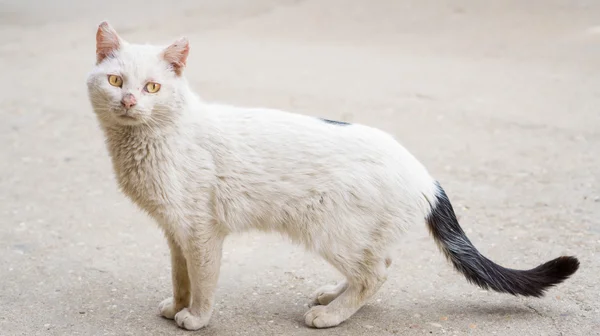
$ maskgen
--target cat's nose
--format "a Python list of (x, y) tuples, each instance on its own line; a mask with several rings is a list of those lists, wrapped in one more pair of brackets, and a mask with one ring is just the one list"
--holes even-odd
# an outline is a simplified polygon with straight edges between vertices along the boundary
[(137, 102), (135, 96), (132, 94), (129, 93), (124, 95), (121, 101), (121, 103), (124, 107), (128, 109), (136, 105)]

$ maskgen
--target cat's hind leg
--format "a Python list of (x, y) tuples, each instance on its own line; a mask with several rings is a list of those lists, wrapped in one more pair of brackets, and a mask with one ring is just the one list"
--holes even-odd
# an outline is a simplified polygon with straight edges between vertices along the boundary
[[(344, 280), (335, 284), (331, 284), (325, 285), (319, 288), (315, 291), (311, 297), (311, 302), (309, 303), (309, 307), (321, 305), (327, 305), (336, 298), (348, 288), (348, 281)], [(384, 260), (386, 269), (391, 266), (392, 261), (391, 257), (387, 256)]]
[(347, 289), (348, 283), (345, 279), (336, 284), (325, 285), (316, 290), (312, 296), (311, 302), (309, 304), (310, 307), (314, 306), (323, 305), (327, 305), (336, 298), (343, 292)]
[(305, 315), (305, 323), (309, 326), (319, 328), (335, 327), (350, 317), (360, 309), (378, 290), (387, 278), (387, 269), (386, 265), (389, 265), (387, 258), (378, 258), (372, 253), (367, 251), (364, 258), (354, 261), (346, 259), (332, 258), (328, 260), (347, 277), (347, 287), (343, 292), (327, 305), (321, 305), (312, 307)]

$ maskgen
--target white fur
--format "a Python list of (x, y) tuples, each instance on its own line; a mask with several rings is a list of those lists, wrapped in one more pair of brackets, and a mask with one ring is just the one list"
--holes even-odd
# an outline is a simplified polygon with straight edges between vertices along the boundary
[[(206, 325), (211, 315), (223, 241), (227, 234), (253, 229), (281, 233), (325, 258), (346, 277), (346, 282), (317, 292), (314, 303), (323, 305), (312, 307), (305, 316), (307, 325), (318, 327), (335, 326), (354, 314), (377, 290), (386, 279), (386, 270), (390, 263), (387, 251), (405, 226), (422, 223), (431, 210), (429, 200), (435, 200), (435, 182), (423, 166), (391, 136), (377, 129), (360, 125), (333, 125), (312, 117), (268, 109), (251, 109), (203, 103), (189, 88), (184, 78), (173, 71), (161, 56), (162, 48), (122, 43), (118, 50), (95, 66), (88, 78), (90, 100), (105, 135), (117, 178), (124, 193), (156, 220), (165, 232), (172, 252), (174, 299), (164, 300), (160, 307), (162, 316), (175, 319), (180, 327), (194, 331)], [(125, 112), (119, 102), (124, 93), (133, 93), (139, 102), (134, 110)], [(163, 85), (157, 94), (149, 94), (140, 90), (149, 79)], [(113, 87), (107, 81), (107, 74), (118, 74), (124, 78), (123, 88)], [(118, 116), (128, 112), (133, 117), (123, 120)]]

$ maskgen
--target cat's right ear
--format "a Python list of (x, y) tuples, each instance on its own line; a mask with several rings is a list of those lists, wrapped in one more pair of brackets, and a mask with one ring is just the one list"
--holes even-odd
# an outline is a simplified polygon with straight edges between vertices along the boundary
[(109, 22), (103, 21), (98, 27), (96, 38), (96, 49), (97, 63), (101, 62), (107, 57), (111, 55), (121, 47), (122, 41), (116, 32), (108, 23)]

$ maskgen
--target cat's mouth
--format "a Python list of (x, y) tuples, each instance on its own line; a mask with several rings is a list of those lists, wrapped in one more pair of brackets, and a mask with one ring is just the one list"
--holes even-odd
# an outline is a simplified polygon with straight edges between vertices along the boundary
[(118, 115), (118, 118), (124, 120), (129, 120), (134, 121), (138, 119), (138, 118), (135, 117), (127, 114), (122, 114), (124, 115)]
[(117, 121), (118, 122), (122, 124), (128, 125), (132, 125), (137, 124), (141, 122), (143, 118), (142, 117), (139, 113), (137, 113), (130, 111), (122, 111), (124, 112), (120, 112), (114, 113), (114, 116)]

